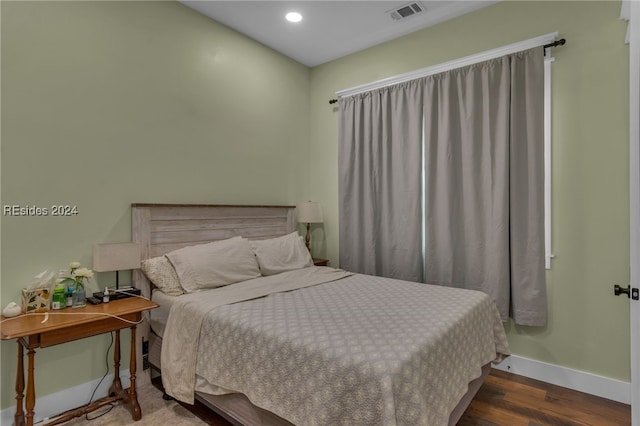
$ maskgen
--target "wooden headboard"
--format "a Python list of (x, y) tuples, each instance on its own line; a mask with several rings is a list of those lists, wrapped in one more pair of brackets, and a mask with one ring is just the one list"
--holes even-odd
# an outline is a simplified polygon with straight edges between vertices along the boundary
[[(186, 246), (205, 243), (240, 236), (250, 239), (260, 239), (271, 238), (287, 234), (296, 230), (295, 206), (217, 205), (167, 204), (132, 204), (132, 241), (141, 244), (142, 259), (156, 257)], [(140, 270), (135, 270), (133, 276), (134, 285), (142, 290), (143, 295), (150, 297), (150, 283)]]

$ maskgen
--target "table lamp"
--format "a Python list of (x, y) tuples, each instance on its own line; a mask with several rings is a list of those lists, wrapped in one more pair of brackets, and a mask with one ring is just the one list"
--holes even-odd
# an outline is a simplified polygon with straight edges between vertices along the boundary
[(305, 243), (308, 250), (310, 251), (310, 223), (323, 223), (323, 218), (321, 208), (318, 202), (307, 201), (300, 204), (296, 207), (297, 222), (302, 223), (306, 223), (306, 232)]
[[(135, 289), (131, 286), (127, 286), (126, 290), (120, 290), (119, 285), (119, 271), (126, 270), (136, 269), (140, 267), (141, 259), (141, 248), (139, 244), (135, 243), (109, 243), (105, 244), (95, 244), (93, 248), (93, 270), (97, 272), (116, 272), (116, 288), (115, 293), (110, 298), (117, 299), (140, 293), (140, 289)], [(94, 297), (102, 298), (102, 293), (95, 293)]]

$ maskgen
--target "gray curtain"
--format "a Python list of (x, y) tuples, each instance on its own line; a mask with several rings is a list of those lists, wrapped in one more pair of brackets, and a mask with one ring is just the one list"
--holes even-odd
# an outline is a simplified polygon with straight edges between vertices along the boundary
[[(484, 291), (494, 299), (503, 318), (512, 317), (517, 324), (540, 326), (546, 323), (546, 290), (544, 276), (543, 142), (544, 60), (542, 47), (366, 93), (339, 99), (339, 192), (340, 266), (350, 271)], [(425, 222), (422, 221), (422, 198), (425, 202)]]
[(484, 291), (494, 299), (503, 318), (512, 317), (517, 324), (540, 326), (546, 324), (546, 290), (544, 277), (543, 140), (544, 61), (542, 47), (424, 78), (425, 116), (425, 189), (426, 219), (425, 282)]
[(339, 100), (339, 203), (340, 267), (349, 271), (421, 282), (423, 278), (421, 190), (422, 162), (422, 150), (423, 90), (421, 81), (412, 81)]

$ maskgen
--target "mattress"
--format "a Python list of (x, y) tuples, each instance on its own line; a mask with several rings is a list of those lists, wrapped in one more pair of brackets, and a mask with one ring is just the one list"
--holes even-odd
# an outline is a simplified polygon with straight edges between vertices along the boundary
[[(205, 312), (190, 311), (196, 306), (203, 307), (234, 290), (228, 288), (222, 293), (181, 296), (171, 309), (169, 323), (174, 315), (183, 317), (183, 328), (165, 327), (162, 357), (163, 381), (169, 394), (181, 392), (164, 376), (184, 378), (189, 366), (184, 364), (185, 352), (190, 343), (179, 339), (197, 330), (194, 373), (186, 375), (187, 382), (199, 382), (197, 390), (211, 394), (242, 393), (253, 403), (295, 424), (396, 425), (447, 425), (452, 411), (466, 392), (469, 383), (481, 375), (481, 367), (491, 361), (498, 361), (508, 354), (505, 334), (496, 308), (488, 296), (480, 292), (440, 287), (362, 275), (354, 275), (259, 298), (218, 306)], [(261, 291), (280, 277), (253, 280), (252, 286)], [(174, 357), (165, 362), (166, 349), (174, 352)], [(167, 328), (173, 333), (167, 341)]]
[(152, 292), (151, 300), (159, 304), (159, 307), (150, 311), (150, 326), (152, 331), (157, 335), (161, 337), (163, 336), (169, 314), (171, 307), (177, 299), (177, 296), (170, 296), (155, 288)]

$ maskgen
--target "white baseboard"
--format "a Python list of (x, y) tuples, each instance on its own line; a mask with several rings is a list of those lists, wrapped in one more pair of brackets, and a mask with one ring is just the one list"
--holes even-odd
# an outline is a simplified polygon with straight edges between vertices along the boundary
[[(56, 392), (51, 394), (36, 398), (34, 423), (40, 422), (65, 411), (86, 405), (89, 401), (89, 398), (100, 381), (100, 378), (95, 380)], [(110, 374), (104, 379), (95, 393), (94, 401), (107, 395), (110, 386), (113, 380), (113, 374)], [(0, 425), (13, 425), (15, 410), (15, 405), (0, 411)], [(121, 371), (120, 375), (123, 388), (128, 388), (130, 384), (129, 373), (129, 369)], [(37, 395), (37, 383), (36, 385), (36, 397)]]
[(631, 385), (630, 383), (560, 366), (513, 355), (495, 367), (494, 368), (571, 389), (627, 404), (631, 404)]

